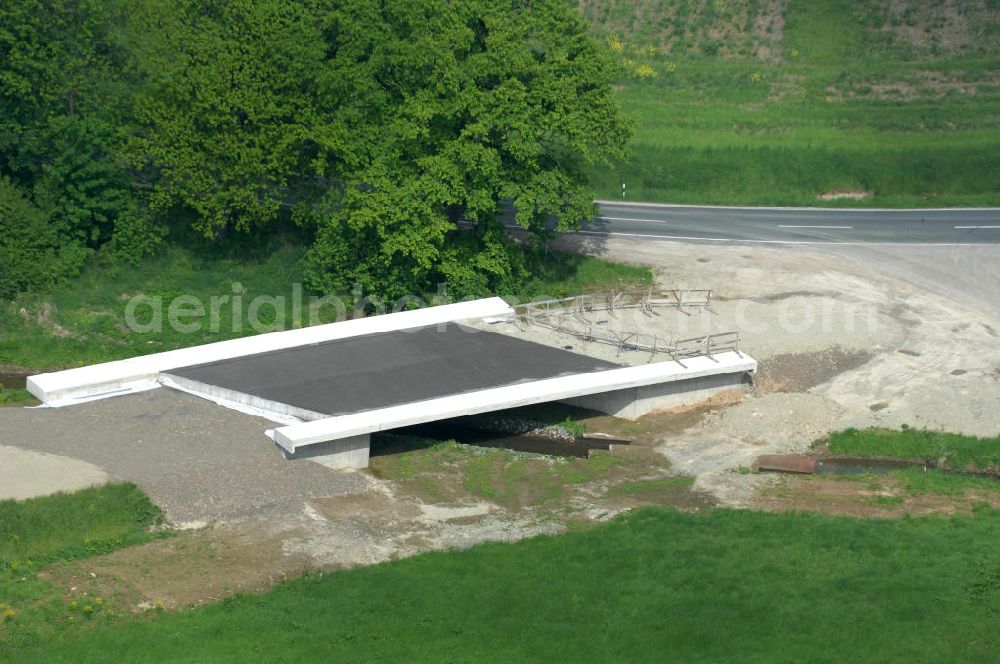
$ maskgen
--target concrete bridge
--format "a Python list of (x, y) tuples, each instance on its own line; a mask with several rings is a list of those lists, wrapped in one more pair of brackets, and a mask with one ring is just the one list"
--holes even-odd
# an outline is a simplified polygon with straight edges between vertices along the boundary
[(27, 388), (47, 406), (59, 407), (161, 387), (188, 392), (230, 408), (259, 415), (283, 426), (266, 431), (287, 458), (323, 457), (326, 466), (367, 467), (372, 433), (433, 421), (546, 402), (564, 402), (622, 417), (636, 418), (655, 410), (691, 404), (723, 390), (739, 388), (746, 373), (756, 372), (757, 362), (736, 348), (678, 359), (668, 357), (638, 366), (626, 366), (468, 325), (485, 321), (512, 319), (516, 312), (499, 297), (395, 313), (243, 338), (30, 377)]

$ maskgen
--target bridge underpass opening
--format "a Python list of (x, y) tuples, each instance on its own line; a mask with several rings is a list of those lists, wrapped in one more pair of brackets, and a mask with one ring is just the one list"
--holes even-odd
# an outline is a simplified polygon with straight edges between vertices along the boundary
[(608, 450), (611, 444), (626, 445), (632, 441), (630, 437), (612, 435), (588, 429), (579, 434), (564, 427), (567, 420), (576, 423), (605, 415), (600, 412), (556, 402), (551, 402), (435, 421), (371, 434), (370, 457), (386, 456), (450, 441), (481, 447), (494, 448), (554, 456), (588, 458), (591, 450)]

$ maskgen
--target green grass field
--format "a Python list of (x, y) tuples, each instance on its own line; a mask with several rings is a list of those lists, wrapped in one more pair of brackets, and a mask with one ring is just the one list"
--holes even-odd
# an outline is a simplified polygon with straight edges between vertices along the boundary
[(102, 598), (68, 599), (51, 582), (37, 577), (38, 572), (53, 563), (90, 557), (152, 540), (163, 535), (149, 530), (162, 521), (162, 512), (134, 484), (110, 484), (69, 494), (59, 494), (23, 501), (0, 501), (0, 659), (11, 657), (25, 661), (18, 653), (22, 649), (94, 622), (118, 620), (103, 604)]
[(134, 484), (110, 484), (101, 487), (86, 489), (70, 494), (61, 493), (25, 501), (0, 501), (0, 569), (10, 570), (19, 563), (24, 566), (30, 559), (35, 565), (56, 560), (75, 559), (106, 552), (124, 546), (147, 540), (145, 529), (162, 521), (162, 513)]
[(426, 554), (395, 562), (292, 581), (262, 596), (235, 596), (220, 603), (148, 620), (101, 624), (35, 646), (0, 649), (0, 660), (62, 662), (117, 661), (345, 661), (356, 662), (609, 661), (652, 662), (995, 661), (1000, 647), (1000, 558), (996, 552), (1000, 513), (984, 510), (965, 518), (912, 518), (890, 521), (718, 510), (696, 514), (649, 508), (586, 531), (507, 544), (486, 544), (469, 550)]
[[(310, 322), (309, 298), (313, 293), (301, 291), (302, 309), (296, 319), (293, 307), (296, 283), (301, 285), (303, 249), (289, 244), (279, 244), (235, 257), (201, 253), (172, 244), (161, 255), (144, 260), (139, 266), (110, 269), (94, 260), (73, 284), (49, 295), (25, 295), (13, 301), (0, 301), (0, 367), (6, 365), (48, 370), (117, 359), (269, 331), (292, 328), (297, 318), (303, 326)], [(534, 278), (517, 293), (499, 293), (518, 301), (621, 288), (651, 286), (653, 276), (648, 268), (628, 266), (579, 255), (554, 252), (538, 267)], [(169, 304), (183, 295), (194, 300), (182, 308), (200, 303), (204, 310), (201, 317), (178, 316), (177, 321), (192, 328), (189, 332), (170, 325)], [(279, 316), (274, 306), (266, 303), (256, 310), (256, 319), (262, 324), (255, 329), (248, 323), (252, 301), (259, 295), (281, 298)], [(327, 322), (336, 318), (337, 310), (329, 305), (318, 308), (313, 322)], [(128, 326), (129, 301), (140, 294), (150, 299), (133, 309), (138, 328)], [(1, 390), (0, 403), (21, 401), (28, 395), (22, 390)], [(212, 318), (212, 297), (219, 298), (214, 324)], [(162, 325), (153, 329), (155, 303)], [(354, 308), (352, 296), (344, 296), (349, 313)]]
[[(872, 0), (790, 0), (786, 3), (751, 0), (623, 3), (611, 0), (585, 3), (584, 13), (616, 49), (625, 71), (620, 90), (620, 103), (637, 124), (630, 160), (619, 168), (595, 170), (592, 180), (600, 198), (619, 198), (624, 180), (627, 199), (696, 203), (776, 205), (980, 206), (1000, 204), (1000, 19), (987, 8), (967, 18), (966, 32), (957, 36), (926, 3), (896, 3), (913, 10), (897, 14)], [(869, 192), (872, 196), (863, 200), (820, 200), (820, 193)], [(782, 24), (768, 33), (754, 27), (769, 16)]]
[[(48, 565), (107, 553), (163, 536), (160, 512), (134, 484), (119, 484), (18, 502), (0, 502), (0, 662), (192, 661), (317, 661), (608, 661), (763, 662), (786, 661), (995, 661), (1000, 648), (1000, 512), (980, 503), (969, 516), (872, 519), (704, 508), (694, 513), (665, 508), (638, 509), (600, 526), (573, 529), (567, 534), (425, 554), (378, 565), (304, 576), (260, 595), (235, 595), (213, 604), (174, 612), (150, 611), (134, 615), (119, 609), (119, 598), (73, 593), (47, 579)], [(486, 449), (479, 454), (447, 442), (396, 457), (389, 474), (402, 482), (463, 463), (469, 491), (506, 504), (512, 495), (493, 495), (497, 489), (523, 478), (526, 462), (543, 464), (530, 477), (542, 479), (530, 505), (553, 500), (549, 487), (610, 474), (621, 460), (601, 456), (546, 469), (542, 458)], [(613, 493), (632, 496), (690, 488), (691, 477), (674, 476), (615, 485)], [(983, 458), (976, 439), (915, 437), (913, 452), (966, 449), (973, 459)], [(920, 473), (900, 474), (908, 491), (949, 495), (958, 490), (947, 477)], [(888, 447), (886, 433), (853, 451)]]
[(35, 398), (27, 390), (16, 388), (5, 388), (0, 385), (0, 406), (25, 403), (33, 400)]

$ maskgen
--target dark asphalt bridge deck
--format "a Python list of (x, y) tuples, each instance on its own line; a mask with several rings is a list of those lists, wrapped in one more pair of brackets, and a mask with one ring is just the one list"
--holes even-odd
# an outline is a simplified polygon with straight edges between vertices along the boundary
[(547, 378), (619, 368), (617, 364), (501, 334), (453, 324), (447, 324), (355, 337), (174, 369), (169, 374), (192, 381), (222, 388), (330, 416), (358, 412)]

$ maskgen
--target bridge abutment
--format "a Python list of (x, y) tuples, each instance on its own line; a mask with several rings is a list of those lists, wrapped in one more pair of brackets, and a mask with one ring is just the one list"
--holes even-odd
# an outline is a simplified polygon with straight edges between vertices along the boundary
[(707, 399), (729, 392), (741, 393), (747, 372), (700, 376), (689, 379), (604, 392), (566, 399), (559, 402), (630, 420), (634, 420), (654, 412), (694, 406)]

